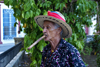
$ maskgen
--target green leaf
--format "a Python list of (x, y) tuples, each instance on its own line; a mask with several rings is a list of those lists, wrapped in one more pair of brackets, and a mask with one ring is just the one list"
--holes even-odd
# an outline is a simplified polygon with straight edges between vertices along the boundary
[(26, 12), (25, 17), (25, 19), (28, 19), (30, 17), (30, 13), (28, 12)]
[(69, 0), (70, 3), (72, 0)]
[(24, 6), (24, 10), (26, 11), (30, 10), (31, 6), (31, 5), (28, 1)]
[(33, 5), (34, 3), (35, 5), (35, 1), (34, 0), (30, 0), (30, 3), (32, 7)]
[(34, 28), (36, 28), (38, 25), (35, 23), (33, 23)]
[(41, 11), (40, 9), (37, 9), (36, 14), (36, 16), (40, 15)]
[(33, 12), (34, 11), (30, 10), (30, 15), (31, 19), (33, 16)]
[(80, 30), (80, 26), (81, 28), (80, 22), (78, 22), (77, 21), (76, 26), (78, 29), (79, 32)]
[(41, 32), (42, 31), (44, 30), (39, 26), (38, 26)]
[(18, 23), (16, 22), (15, 22), (14, 25), (15, 28)]
[(40, 41), (37, 47), (42, 53), (43, 47), (44, 49), (42, 41)]
[(47, 7), (50, 7), (51, 3), (50, 1), (47, 1)]
[(43, 15), (47, 15), (47, 11), (46, 10), (42, 11), (44, 12)]
[(64, 9), (62, 8), (65, 7), (65, 3), (61, 3), (60, 6), (60, 10)]
[(71, 36), (69, 39), (71, 43), (73, 38)]
[(22, 30), (22, 26), (21, 25), (19, 29), (20, 29), (21, 32)]
[(21, 19), (21, 23), (24, 24), (25, 23), (25, 19)]
[(41, 3), (40, 6), (41, 7), (44, 5)]
[(13, 2), (13, 0), (9, 0), (9, 1), (10, 6)]
[(68, 3), (68, 0), (64, 0), (64, 3)]
[(25, 12), (23, 10), (22, 12), (22, 18), (24, 18), (24, 16)]
[(6, 6), (9, 2), (9, 0), (4, 0), (4, 4), (6, 4)]
[(83, 50), (83, 47), (80, 41), (78, 41), (77, 40), (76, 45), (80, 50)]
[(55, 7), (56, 11), (60, 6), (59, 7), (60, 3), (56, 3)]
[(74, 41), (77, 41), (77, 36), (78, 35), (74, 34)]
[(21, 10), (19, 9), (15, 9), (16, 15), (19, 16), (21, 15)]
[(36, 64), (37, 63), (36, 60), (33, 60), (32, 64)]
[(42, 46), (41, 45), (39, 49), (42, 53), (44, 47)]

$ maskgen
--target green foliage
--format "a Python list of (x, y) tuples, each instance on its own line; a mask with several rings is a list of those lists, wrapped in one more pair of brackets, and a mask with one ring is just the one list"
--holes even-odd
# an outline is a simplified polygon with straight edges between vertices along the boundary
[[(90, 26), (92, 24), (91, 19), (95, 14), (96, 12), (96, 2), (88, 0), (89, 1), (85, 0), (77, 0), (77, 2), (73, 2), (73, 0), (4, 0), (4, 2), (9, 8), (9, 5), (11, 5), (13, 10), (14, 10), (14, 14), (15, 18), (19, 20), (24, 25), (19, 28), (25, 27), (24, 28), (24, 33), (26, 33), (25, 37), (24, 38), (24, 49), (31, 54), (32, 55), (30, 55), (33, 62), (31, 63), (31, 67), (35, 67), (37, 65), (39, 67), (39, 66), (41, 62), (41, 55), (42, 57), (41, 53), (43, 49), (44, 46), (46, 46), (46, 44), (43, 40), (38, 43), (38, 45), (35, 45), (31, 50), (27, 50), (28, 47), (35, 41), (43, 35), (42, 32), (43, 30), (35, 23), (34, 18), (35, 16), (42, 15), (47, 15), (47, 12), (48, 10), (53, 11), (58, 11), (60, 12), (65, 16), (66, 22), (67, 23), (71, 26), (73, 34), (71, 35), (73, 36), (67, 39), (64, 39), (67, 41), (74, 45), (74, 46), (78, 48), (78, 50), (82, 51), (84, 46), (84, 42), (83, 40), (85, 37), (85, 32), (83, 28), (84, 25)], [(16, 25), (18, 23), (15, 23), (15, 27)]]
[(84, 49), (84, 53), (82, 54), (87, 55), (91, 55), (92, 51), (93, 51), (92, 46), (88, 47), (90, 46), (86, 46)]
[(100, 67), (100, 53), (97, 54), (97, 59), (96, 59), (98, 67)]
[[(99, 23), (96, 23), (95, 28), (96, 31), (100, 31), (99, 27)], [(94, 31), (94, 33), (95, 33), (95, 32)], [(99, 32), (99, 34), (100, 34), (100, 33)]]
[(16, 22), (15, 22), (14, 25), (15, 28), (18, 23)]
[(97, 53), (100, 53), (100, 35), (94, 35), (93, 40), (92, 40), (88, 43), (86, 45), (84, 49), (85, 53), (89, 55), (92, 53), (94, 53), (95, 56)]
[(94, 52), (100, 52), (100, 35), (94, 35), (94, 40), (89, 43), (91, 46), (92, 44), (92, 48), (96, 51)]

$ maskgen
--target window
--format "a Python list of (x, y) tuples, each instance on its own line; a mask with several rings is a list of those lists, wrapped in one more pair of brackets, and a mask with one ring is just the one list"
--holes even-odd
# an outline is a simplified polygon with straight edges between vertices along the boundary
[(14, 15), (13, 17), (14, 11), (11, 9), (3, 9), (3, 39), (5, 40), (10, 39), (14, 39), (12, 38), (16, 37), (16, 27), (14, 27), (14, 23), (16, 22)]

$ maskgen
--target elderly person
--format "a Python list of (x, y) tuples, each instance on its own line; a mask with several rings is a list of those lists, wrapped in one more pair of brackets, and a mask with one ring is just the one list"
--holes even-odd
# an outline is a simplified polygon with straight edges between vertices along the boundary
[(42, 55), (42, 59), (40, 67), (85, 67), (85, 66), (84, 62), (83, 62), (79, 52), (74, 46), (62, 39), (63, 38), (68, 38), (72, 35), (72, 31), (70, 26), (66, 23), (64, 16), (59, 12), (55, 11), (48, 11), (48, 15), (46, 16), (43, 15), (37, 16), (34, 18), (37, 24), (42, 28), (43, 28), (43, 33), (45, 36), (44, 40), (47, 41), (51, 42), (45, 47), (44, 47)]

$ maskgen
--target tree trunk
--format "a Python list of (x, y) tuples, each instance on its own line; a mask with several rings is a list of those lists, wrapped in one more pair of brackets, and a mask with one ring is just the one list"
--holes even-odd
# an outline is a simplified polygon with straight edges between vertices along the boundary
[(96, 26), (99, 26), (99, 30), (98, 33), (100, 33), (100, 17), (99, 13), (100, 9), (100, 3), (97, 2), (97, 19), (98, 25)]

